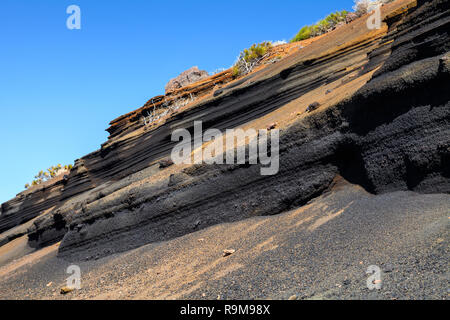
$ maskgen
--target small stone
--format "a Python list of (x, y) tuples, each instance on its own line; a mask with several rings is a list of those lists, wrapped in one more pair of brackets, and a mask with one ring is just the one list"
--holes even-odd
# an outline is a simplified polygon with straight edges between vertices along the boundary
[(311, 112), (317, 109), (320, 105), (321, 104), (317, 102), (313, 102), (315, 103), (312, 103), (307, 107), (306, 112)]
[(165, 158), (167, 159), (163, 159), (159, 161), (159, 168), (161, 169), (169, 167), (173, 165), (175, 163), (169, 158)]
[(47, 284), (47, 287), (53, 286), (51, 285), (54, 283), (50, 282)]
[(201, 221), (199, 220), (195, 222), (193, 228), (194, 229), (196, 229), (201, 225)]
[(346, 286), (350, 285), (351, 283), (351, 281), (347, 279), (343, 281), (343, 285)]
[(382, 280), (375, 280), (374, 279), (373, 284), (378, 284), (382, 283)]
[(274, 123), (273, 123), (267, 126), (267, 130), (269, 131), (275, 129), (278, 125), (278, 123), (276, 122)]
[(329, 89), (324, 93), (327, 95), (331, 93), (333, 91)]
[(219, 88), (219, 89), (214, 92), (213, 95), (215, 97), (219, 96), (220, 95), (224, 92), (224, 90)]
[(233, 249), (228, 249), (223, 251), (223, 256), (226, 257), (231, 255), (235, 253), (237, 251)]
[(293, 301), (298, 299), (297, 295), (293, 295), (290, 297), (289, 298), (288, 300), (290, 301)]
[(73, 289), (75, 288), (64, 287), (62, 288), (61, 289), (60, 293), (64, 295), (69, 293), (75, 290)]
[(385, 273), (389, 273), (393, 271), (394, 268), (392, 264), (388, 263), (383, 266), (383, 270)]

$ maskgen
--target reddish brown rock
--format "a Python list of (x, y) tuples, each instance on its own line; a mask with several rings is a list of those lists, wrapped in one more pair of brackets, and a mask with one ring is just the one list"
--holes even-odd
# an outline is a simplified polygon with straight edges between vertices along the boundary
[(346, 23), (349, 23), (355, 20), (359, 17), (358, 14), (354, 13), (355, 12), (350, 12), (346, 17)]
[(205, 78), (209, 77), (209, 73), (203, 70), (198, 70), (200, 69), (196, 66), (187, 70), (182, 73), (177, 77), (170, 80), (166, 87), (165, 86), (166, 93), (168, 93), (181, 88), (188, 85), (196, 82)]

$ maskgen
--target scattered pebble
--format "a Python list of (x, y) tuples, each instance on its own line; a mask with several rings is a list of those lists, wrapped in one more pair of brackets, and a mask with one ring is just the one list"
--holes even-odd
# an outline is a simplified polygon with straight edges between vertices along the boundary
[(75, 288), (64, 287), (62, 288), (61, 289), (60, 293), (64, 295), (69, 293), (75, 290), (73, 289)]
[(224, 92), (224, 90), (219, 88), (218, 90), (214, 91), (213, 96), (216, 97), (220, 95)]
[(289, 298), (288, 300), (290, 301), (293, 301), (298, 299), (297, 295), (293, 295), (290, 297)]
[(237, 251), (233, 249), (228, 249), (223, 251), (223, 256), (226, 257), (231, 255), (235, 253)]
[(159, 168), (161, 169), (169, 167), (173, 165), (175, 163), (169, 158), (165, 158), (167, 159), (164, 159), (160, 161), (159, 162)]
[(392, 264), (388, 263), (383, 266), (383, 270), (385, 273), (389, 273), (393, 271), (394, 268)]
[(267, 125), (267, 130), (269, 131), (275, 129), (278, 125), (278, 123), (276, 122), (274, 123), (273, 123), (268, 126)]
[(315, 103), (312, 103), (307, 107), (306, 112), (311, 112), (317, 109), (320, 105), (321, 104), (317, 102), (313, 102)]
[(195, 229), (196, 229), (201, 225), (201, 221), (199, 220), (197, 221), (196, 221), (193, 227)]

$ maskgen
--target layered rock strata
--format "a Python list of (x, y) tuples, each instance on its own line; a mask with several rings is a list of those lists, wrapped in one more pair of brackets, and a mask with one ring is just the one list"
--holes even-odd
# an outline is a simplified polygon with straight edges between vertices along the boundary
[[(448, 1), (413, 1), (399, 0), (382, 7), (384, 25), (380, 30), (367, 30), (366, 16), (335, 30), (306, 47), (241, 79), (232, 81), (225, 72), (214, 78), (223, 80), (219, 88), (209, 80), (203, 83), (208, 89), (201, 98), (170, 116), (161, 124), (149, 127), (140, 124), (143, 108), (113, 121), (109, 130), (111, 137), (99, 150), (78, 160), (54, 201), (48, 202), (42, 209), (54, 208), (35, 221), (28, 231), (30, 244), (38, 248), (62, 240), (59, 255), (73, 259), (90, 259), (130, 249), (147, 243), (166, 240), (216, 224), (235, 221), (258, 215), (273, 215), (304, 204), (330, 189), (336, 177), (341, 176), (375, 194), (401, 190), (410, 190), (423, 193), (450, 193), (450, 173), (449, 36), (450, 11)], [(261, 127), (260, 119), (268, 119), (275, 114), (286, 114), (295, 106), (299, 111), (281, 127), (280, 146), (280, 172), (273, 176), (261, 176), (259, 165), (166, 165), (160, 160), (168, 157), (175, 143), (171, 141), (171, 133), (178, 128), (193, 130), (194, 121), (203, 120), (203, 129), (214, 128)], [(312, 101), (306, 103), (311, 96), (331, 100), (309, 113), (302, 113)], [(152, 108), (154, 101), (143, 109)]]

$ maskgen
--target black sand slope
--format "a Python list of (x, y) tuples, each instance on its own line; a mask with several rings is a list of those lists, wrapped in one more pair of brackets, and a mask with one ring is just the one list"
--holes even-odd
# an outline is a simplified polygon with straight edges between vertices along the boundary
[[(70, 174), (45, 190), (21, 194), (0, 208), (0, 230), (6, 231), (0, 237), (0, 299), (68, 299), (72, 298), (153, 299), (285, 299), (295, 297), (301, 299), (448, 299), (448, 228), (450, 208), (450, 43), (449, 39), (450, 9), (448, 0), (399, 0), (385, 6), (384, 27), (377, 31), (367, 31), (363, 18), (336, 30), (287, 58), (260, 71), (177, 115), (153, 131), (137, 131), (108, 142), (106, 147), (79, 160)], [(261, 176), (259, 165), (160, 165), (160, 158), (167, 156), (173, 144), (170, 140), (171, 129), (183, 127), (191, 128), (194, 120), (204, 120), (206, 127), (226, 128), (240, 126), (250, 128), (267, 125), (266, 120), (280, 121), (280, 171), (274, 176)], [(82, 272), (82, 289), (63, 296), (58, 292), (67, 277), (66, 268), (72, 264), (80, 265)], [(368, 266), (378, 266), (383, 272), (381, 290), (370, 291), (366, 284)], [(325, 102), (311, 112), (297, 112), (317, 99)], [(225, 249), (236, 250), (231, 256), (221, 256)]]
[[(7, 299), (215, 299), (287, 299), (295, 295), (301, 299), (448, 299), (448, 245), (450, 196), (444, 194), (422, 195), (412, 192), (397, 192), (374, 196), (354, 185), (339, 183), (333, 190), (303, 207), (276, 216), (251, 218), (237, 223), (217, 225), (167, 242), (150, 244), (129, 252), (89, 261), (67, 261), (56, 257), (56, 249), (18, 269), (4, 274), (5, 267), (0, 268), (0, 299)], [(65, 284), (65, 268), (74, 263), (80, 265), (82, 272), (82, 289), (63, 296), (58, 291)], [(382, 271), (382, 289), (372, 291), (367, 288), (367, 267), (377, 265)], [(237, 250), (232, 256), (223, 257), (222, 252), (226, 249)]]

